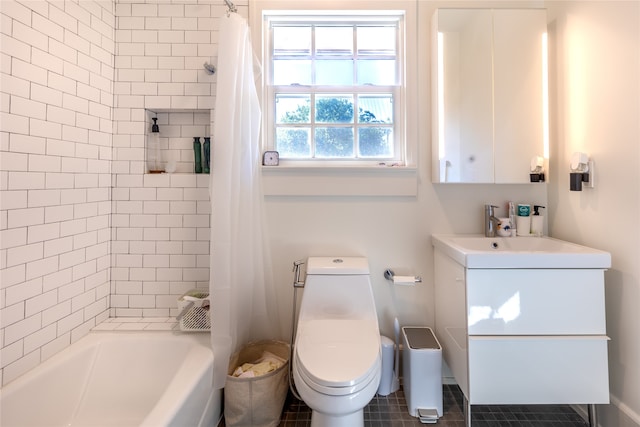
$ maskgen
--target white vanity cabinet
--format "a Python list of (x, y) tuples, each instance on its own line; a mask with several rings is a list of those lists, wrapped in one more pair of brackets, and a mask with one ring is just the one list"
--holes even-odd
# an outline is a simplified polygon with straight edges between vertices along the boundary
[(553, 269), (467, 268), (436, 248), (434, 252), (435, 280), (436, 335), (442, 344), (444, 359), (451, 369), (469, 404), (597, 404), (609, 402), (607, 347), (604, 290), (604, 269)]

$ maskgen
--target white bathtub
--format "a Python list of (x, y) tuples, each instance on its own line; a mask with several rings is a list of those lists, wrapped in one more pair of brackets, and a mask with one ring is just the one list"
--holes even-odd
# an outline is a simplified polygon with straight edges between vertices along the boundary
[(66, 426), (134, 426), (157, 427), (164, 426), (205, 427), (216, 426), (221, 414), (221, 390), (211, 390), (213, 357), (210, 347), (209, 334), (197, 333), (155, 332), (92, 332), (31, 371), (0, 389), (0, 425), (4, 427), (25, 426), (41, 427)]

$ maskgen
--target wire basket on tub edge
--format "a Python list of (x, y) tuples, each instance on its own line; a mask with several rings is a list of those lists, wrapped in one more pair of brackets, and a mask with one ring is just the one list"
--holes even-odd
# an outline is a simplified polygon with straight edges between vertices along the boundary
[(201, 290), (193, 289), (183, 294), (178, 300), (178, 309), (179, 313), (177, 317), (179, 324), (180, 330), (185, 331), (210, 331), (211, 327), (210, 304), (209, 293)]

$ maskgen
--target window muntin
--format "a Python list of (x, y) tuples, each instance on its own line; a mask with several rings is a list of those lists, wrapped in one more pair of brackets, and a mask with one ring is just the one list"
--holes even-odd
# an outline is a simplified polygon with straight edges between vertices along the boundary
[(403, 129), (399, 128), (403, 112), (400, 101), (403, 71), (401, 43), (401, 16), (369, 17), (357, 16), (325, 18), (285, 16), (281, 17), (271, 16), (269, 22), (270, 42), (267, 49), (270, 67), (267, 77), (268, 99), (275, 120), (268, 128), (268, 145), (278, 150), (282, 160), (310, 160), (403, 161)]

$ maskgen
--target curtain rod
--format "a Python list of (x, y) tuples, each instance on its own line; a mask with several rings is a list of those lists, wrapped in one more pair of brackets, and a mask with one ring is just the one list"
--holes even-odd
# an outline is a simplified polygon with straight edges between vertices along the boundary
[(228, 14), (230, 12), (236, 13), (237, 11), (237, 9), (233, 2), (229, 0), (224, 0), (225, 4), (227, 5), (228, 11), (227, 10)]

